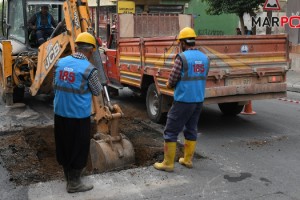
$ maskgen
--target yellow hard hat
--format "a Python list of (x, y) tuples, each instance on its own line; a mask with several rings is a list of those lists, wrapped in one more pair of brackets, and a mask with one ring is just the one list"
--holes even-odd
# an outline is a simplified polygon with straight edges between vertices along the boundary
[(179, 40), (189, 38), (194, 38), (196, 37), (196, 33), (195, 33), (194, 29), (193, 29), (189, 27), (186, 27), (182, 29), (179, 34), (177, 39)]
[(80, 43), (85, 43), (93, 45), (95, 48), (96, 46), (96, 42), (95, 37), (91, 34), (87, 32), (83, 32), (79, 34), (78, 33), (77, 39), (76, 37), (75, 43), (82, 42)]

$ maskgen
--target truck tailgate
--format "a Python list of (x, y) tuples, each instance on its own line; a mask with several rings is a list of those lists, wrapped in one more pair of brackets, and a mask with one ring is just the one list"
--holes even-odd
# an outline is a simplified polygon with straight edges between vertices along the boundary
[(210, 70), (207, 82), (206, 99), (206, 103), (230, 102), (247, 100), (273, 98), (281, 97), (286, 95), (286, 72), (290, 66), (290, 62), (288, 57), (289, 43), (286, 35), (264, 35), (262, 36), (238, 36), (206, 37), (198, 38), (197, 46), (210, 58)]
[[(287, 35), (233, 36), (199, 36), (196, 40), (196, 46), (210, 58), (210, 69), (207, 80), (205, 104), (216, 103), (233, 102), (282, 97), (286, 95), (286, 73), (290, 66), (289, 54), (289, 44)], [(117, 64), (120, 69), (120, 79), (122, 83), (131, 86), (142, 88), (142, 82), (145, 76), (153, 76), (159, 92), (171, 96), (173, 95), (173, 90), (167, 89), (165, 84), (170, 73), (175, 56), (180, 50), (176, 41), (176, 37), (172, 37), (120, 39), (118, 53), (119, 54)]]

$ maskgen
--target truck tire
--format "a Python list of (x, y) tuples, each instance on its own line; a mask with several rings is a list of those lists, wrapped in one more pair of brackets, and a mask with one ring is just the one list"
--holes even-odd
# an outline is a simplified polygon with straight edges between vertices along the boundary
[(147, 92), (146, 101), (147, 112), (149, 117), (153, 122), (158, 123), (162, 123), (166, 121), (167, 112), (162, 112), (162, 96), (158, 94), (156, 87), (154, 83), (152, 83), (148, 88)]
[(240, 114), (243, 109), (244, 105), (239, 105), (238, 102), (233, 102), (229, 103), (220, 103), (218, 104), (219, 108), (224, 115), (236, 116), (236, 115)]

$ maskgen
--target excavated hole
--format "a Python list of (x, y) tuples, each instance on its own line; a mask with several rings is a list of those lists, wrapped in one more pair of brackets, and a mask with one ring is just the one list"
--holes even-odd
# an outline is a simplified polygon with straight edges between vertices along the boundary
[[(19, 185), (26, 185), (39, 182), (43, 182), (51, 180), (62, 179), (64, 178), (61, 167), (57, 163), (55, 155), (55, 148), (53, 127), (48, 127), (44, 128), (30, 128), (16, 133), (0, 136), (0, 153), (4, 166), (9, 171), (11, 178), (9, 179)], [(152, 165), (154, 162), (163, 160), (163, 139), (162, 134), (152, 129), (144, 124), (139, 120), (128, 118), (122, 118), (119, 125), (120, 132), (127, 136), (134, 146), (136, 164), (125, 168), (133, 168)], [(180, 156), (182, 156), (182, 147), (178, 145), (176, 160)], [(95, 172), (87, 172), (89, 175)]]

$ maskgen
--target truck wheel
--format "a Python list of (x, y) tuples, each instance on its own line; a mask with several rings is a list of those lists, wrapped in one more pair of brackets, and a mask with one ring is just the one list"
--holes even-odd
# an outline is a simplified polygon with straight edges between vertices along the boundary
[(148, 88), (147, 92), (146, 101), (147, 112), (150, 119), (154, 122), (159, 123), (163, 123), (166, 119), (167, 114), (166, 112), (162, 112), (162, 96), (157, 93), (156, 87), (154, 83), (152, 83)]
[(218, 104), (219, 108), (224, 115), (229, 115), (234, 116), (240, 113), (243, 109), (244, 105), (239, 105), (238, 102), (233, 102), (229, 103), (220, 103)]

